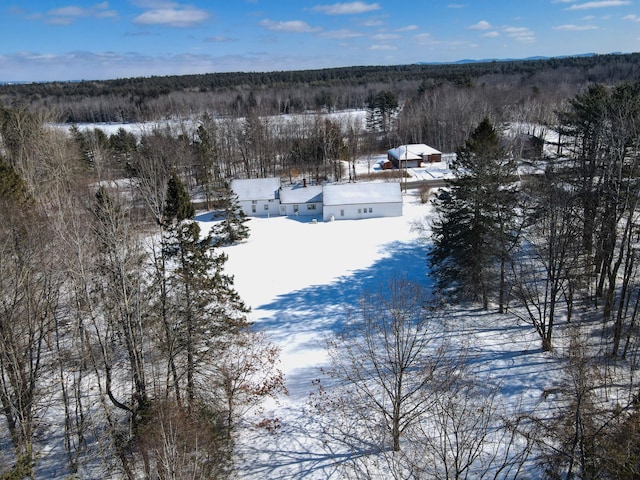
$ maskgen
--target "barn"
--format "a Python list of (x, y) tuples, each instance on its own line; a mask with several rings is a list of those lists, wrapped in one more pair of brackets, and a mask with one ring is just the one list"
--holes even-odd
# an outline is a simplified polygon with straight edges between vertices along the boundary
[(399, 183), (351, 183), (345, 184), (324, 185), (323, 190), (323, 220), (327, 221), (347, 219), (357, 219), (383, 217), (402, 216), (402, 204), (403, 200)]
[(424, 144), (410, 144), (408, 145), (403, 145), (387, 151), (388, 160), (393, 164), (394, 168), (419, 168), (424, 163), (429, 163), (440, 162), (442, 153), (434, 148)]
[(287, 187), (282, 187), (279, 192), (280, 204), (280, 215), (294, 216), (311, 216), (322, 215), (323, 209), (323, 187), (318, 185), (308, 186), (306, 184)]
[(270, 216), (279, 214), (279, 200), (280, 178), (261, 178), (259, 179), (236, 179), (231, 181), (231, 189), (237, 195), (239, 204), (244, 213), (248, 216)]

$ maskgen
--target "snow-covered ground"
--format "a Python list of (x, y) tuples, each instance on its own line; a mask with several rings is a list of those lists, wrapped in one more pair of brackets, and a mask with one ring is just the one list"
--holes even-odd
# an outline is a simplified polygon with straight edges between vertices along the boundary
[[(245, 479), (313, 479), (342, 478), (334, 470), (335, 456), (327, 453), (327, 446), (317, 434), (319, 420), (308, 407), (309, 393), (313, 390), (312, 381), (322, 376), (320, 368), (326, 364), (325, 343), (327, 336), (339, 331), (348, 314), (365, 292), (376, 290), (393, 277), (402, 277), (422, 283), (427, 288), (430, 284), (426, 261), (426, 245), (418, 239), (411, 226), (431, 213), (431, 205), (420, 203), (417, 192), (405, 193), (403, 217), (325, 222), (288, 217), (252, 218), (249, 223), (252, 236), (244, 243), (225, 248), (228, 258), (226, 270), (235, 277), (235, 285), (240, 295), (252, 309), (250, 317), (257, 327), (264, 329), (281, 350), (281, 368), (285, 374), (289, 395), (266, 406), (262, 416), (278, 420), (281, 426), (274, 433), (248, 425), (242, 429), (237, 445), (239, 477)], [(501, 387), (500, 400), (510, 407), (531, 410), (544, 403), (542, 391), (553, 388), (559, 377), (558, 359), (540, 351), (540, 343), (532, 327), (518, 323), (511, 315), (500, 316), (477, 309), (457, 309), (448, 314), (455, 335), (469, 346), (474, 358), (474, 372)], [(211, 228), (211, 214), (203, 213), (197, 217), (203, 229)]]

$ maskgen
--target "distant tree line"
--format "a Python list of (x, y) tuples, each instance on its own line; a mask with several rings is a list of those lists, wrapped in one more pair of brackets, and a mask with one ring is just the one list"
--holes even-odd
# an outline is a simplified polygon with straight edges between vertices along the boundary
[(216, 73), (193, 75), (126, 78), (100, 81), (55, 82), (7, 85), (0, 85), (0, 102), (5, 105), (22, 104), (49, 110), (54, 108), (59, 120), (66, 122), (125, 122), (157, 119), (175, 115), (211, 113), (218, 115), (244, 114), (259, 105), (263, 114), (298, 113), (319, 110), (329, 111), (365, 107), (369, 96), (379, 90), (392, 90), (401, 103), (414, 96), (417, 89), (426, 90), (445, 86), (457, 88), (520, 88), (524, 85), (535, 86), (541, 93), (552, 92), (561, 84), (575, 90), (586, 83), (601, 82), (616, 82), (638, 78), (640, 54), (611, 54), (534, 60), (500, 61), (458, 64), (420, 64), (389, 66), (366, 66), (297, 71)]

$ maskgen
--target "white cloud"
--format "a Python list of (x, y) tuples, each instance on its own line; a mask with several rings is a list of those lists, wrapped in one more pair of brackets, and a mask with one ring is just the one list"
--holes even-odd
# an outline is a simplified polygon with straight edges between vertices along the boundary
[(381, 34), (377, 34), (372, 36), (371, 38), (376, 41), (384, 41), (395, 40), (402, 37), (399, 36), (401, 35), (394, 34), (388, 33), (390, 34), (382, 33)]
[(369, 47), (370, 50), (379, 51), (390, 51), (397, 50), (397, 48), (393, 46), (386, 44), (374, 44)]
[(488, 30), (492, 28), (492, 27), (489, 22), (485, 21), (486, 20), (482, 20), (475, 24), (469, 27), (469, 29), (474, 30)]
[(635, 22), (640, 22), (640, 18), (638, 15), (634, 14), (631, 14), (624, 17), (622, 18), (625, 20), (627, 20)]
[(487, 32), (481, 35), (482, 38), (493, 38), (498, 37), (500, 36), (499, 32), (495, 31), (489, 31), (491, 32)]
[(211, 36), (213, 37), (209, 37), (205, 38), (205, 42), (220, 43), (225, 43), (230, 42), (237, 41), (236, 39), (232, 39), (232, 38), (224, 36)]
[(47, 12), (45, 16), (39, 15), (33, 16), (30, 18), (39, 19), (44, 19), (48, 23), (58, 25), (68, 25), (83, 17), (104, 18), (110, 18), (117, 17), (118, 13), (114, 10), (110, 10), (109, 7), (108, 2), (102, 2), (90, 7), (66, 6), (53, 9)]
[(312, 8), (312, 10), (324, 13), (328, 15), (346, 15), (359, 14), (377, 10), (378, 10), (382, 7), (377, 3), (368, 4), (360, 1), (344, 3), (337, 3), (329, 5), (320, 5)]
[(422, 34), (418, 34), (413, 37), (416, 42), (422, 45), (428, 45), (426, 46), (437, 45), (441, 43), (441, 42), (435, 39), (431, 34), (427, 33), (420, 33)]
[(259, 22), (260, 25), (272, 31), (288, 32), (293, 33), (312, 33), (321, 31), (322, 29), (317, 27), (313, 27), (306, 22), (298, 20), (286, 21), (273, 21), (266, 19)]
[(631, 5), (633, 2), (626, 0), (605, 0), (601, 1), (595, 1), (584, 3), (571, 5), (567, 10), (582, 10), (598, 8), (616, 7), (621, 6)]
[(416, 25), (407, 25), (409, 26), (402, 27), (397, 30), (400, 31), (405, 32), (408, 31), (414, 31), (418, 29), (419, 27)]
[(378, 18), (372, 18), (362, 22), (361, 25), (367, 27), (378, 27), (384, 25), (384, 21)]
[(328, 38), (340, 40), (354, 38), (362, 37), (364, 34), (347, 29), (341, 29), (339, 30), (327, 31), (322, 33), (322, 36)]
[(506, 35), (520, 42), (525, 43), (531, 43), (535, 42), (535, 36), (534, 32), (529, 29), (525, 27), (507, 27), (502, 30)]
[(566, 25), (562, 25), (554, 27), (553, 28), (554, 30), (561, 31), (584, 31), (598, 29), (598, 27), (597, 26), (589, 25), (582, 25), (564, 24)]
[(196, 9), (192, 7), (176, 7), (174, 8), (160, 8), (147, 11), (136, 17), (133, 21), (138, 24), (153, 25), (166, 25), (176, 27), (190, 27), (201, 23), (205, 21), (209, 18), (209, 14), (203, 10)]

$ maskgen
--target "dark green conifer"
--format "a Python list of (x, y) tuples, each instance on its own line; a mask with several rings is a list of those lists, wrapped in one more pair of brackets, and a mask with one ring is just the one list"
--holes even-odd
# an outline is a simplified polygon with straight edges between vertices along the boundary
[(220, 199), (221, 207), (224, 217), (213, 229), (213, 233), (217, 243), (221, 245), (229, 245), (248, 238), (250, 234), (249, 228), (246, 224), (249, 220), (239, 204), (237, 195), (231, 190), (228, 184), (226, 184), (220, 195)]
[(434, 199), (437, 215), (433, 225), (434, 245), (429, 255), (429, 262), (440, 288), (448, 292), (455, 298), (465, 298), (481, 302), (487, 309), (490, 294), (498, 289), (501, 311), (504, 303), (505, 275), (505, 266), (509, 252), (516, 240), (514, 224), (516, 201), (515, 181), (516, 170), (514, 161), (508, 158), (502, 146), (499, 136), (489, 120), (485, 118), (474, 131), (464, 146), (458, 150), (456, 160), (451, 167), (455, 173), (454, 178), (448, 182), (449, 188), (441, 191)]

